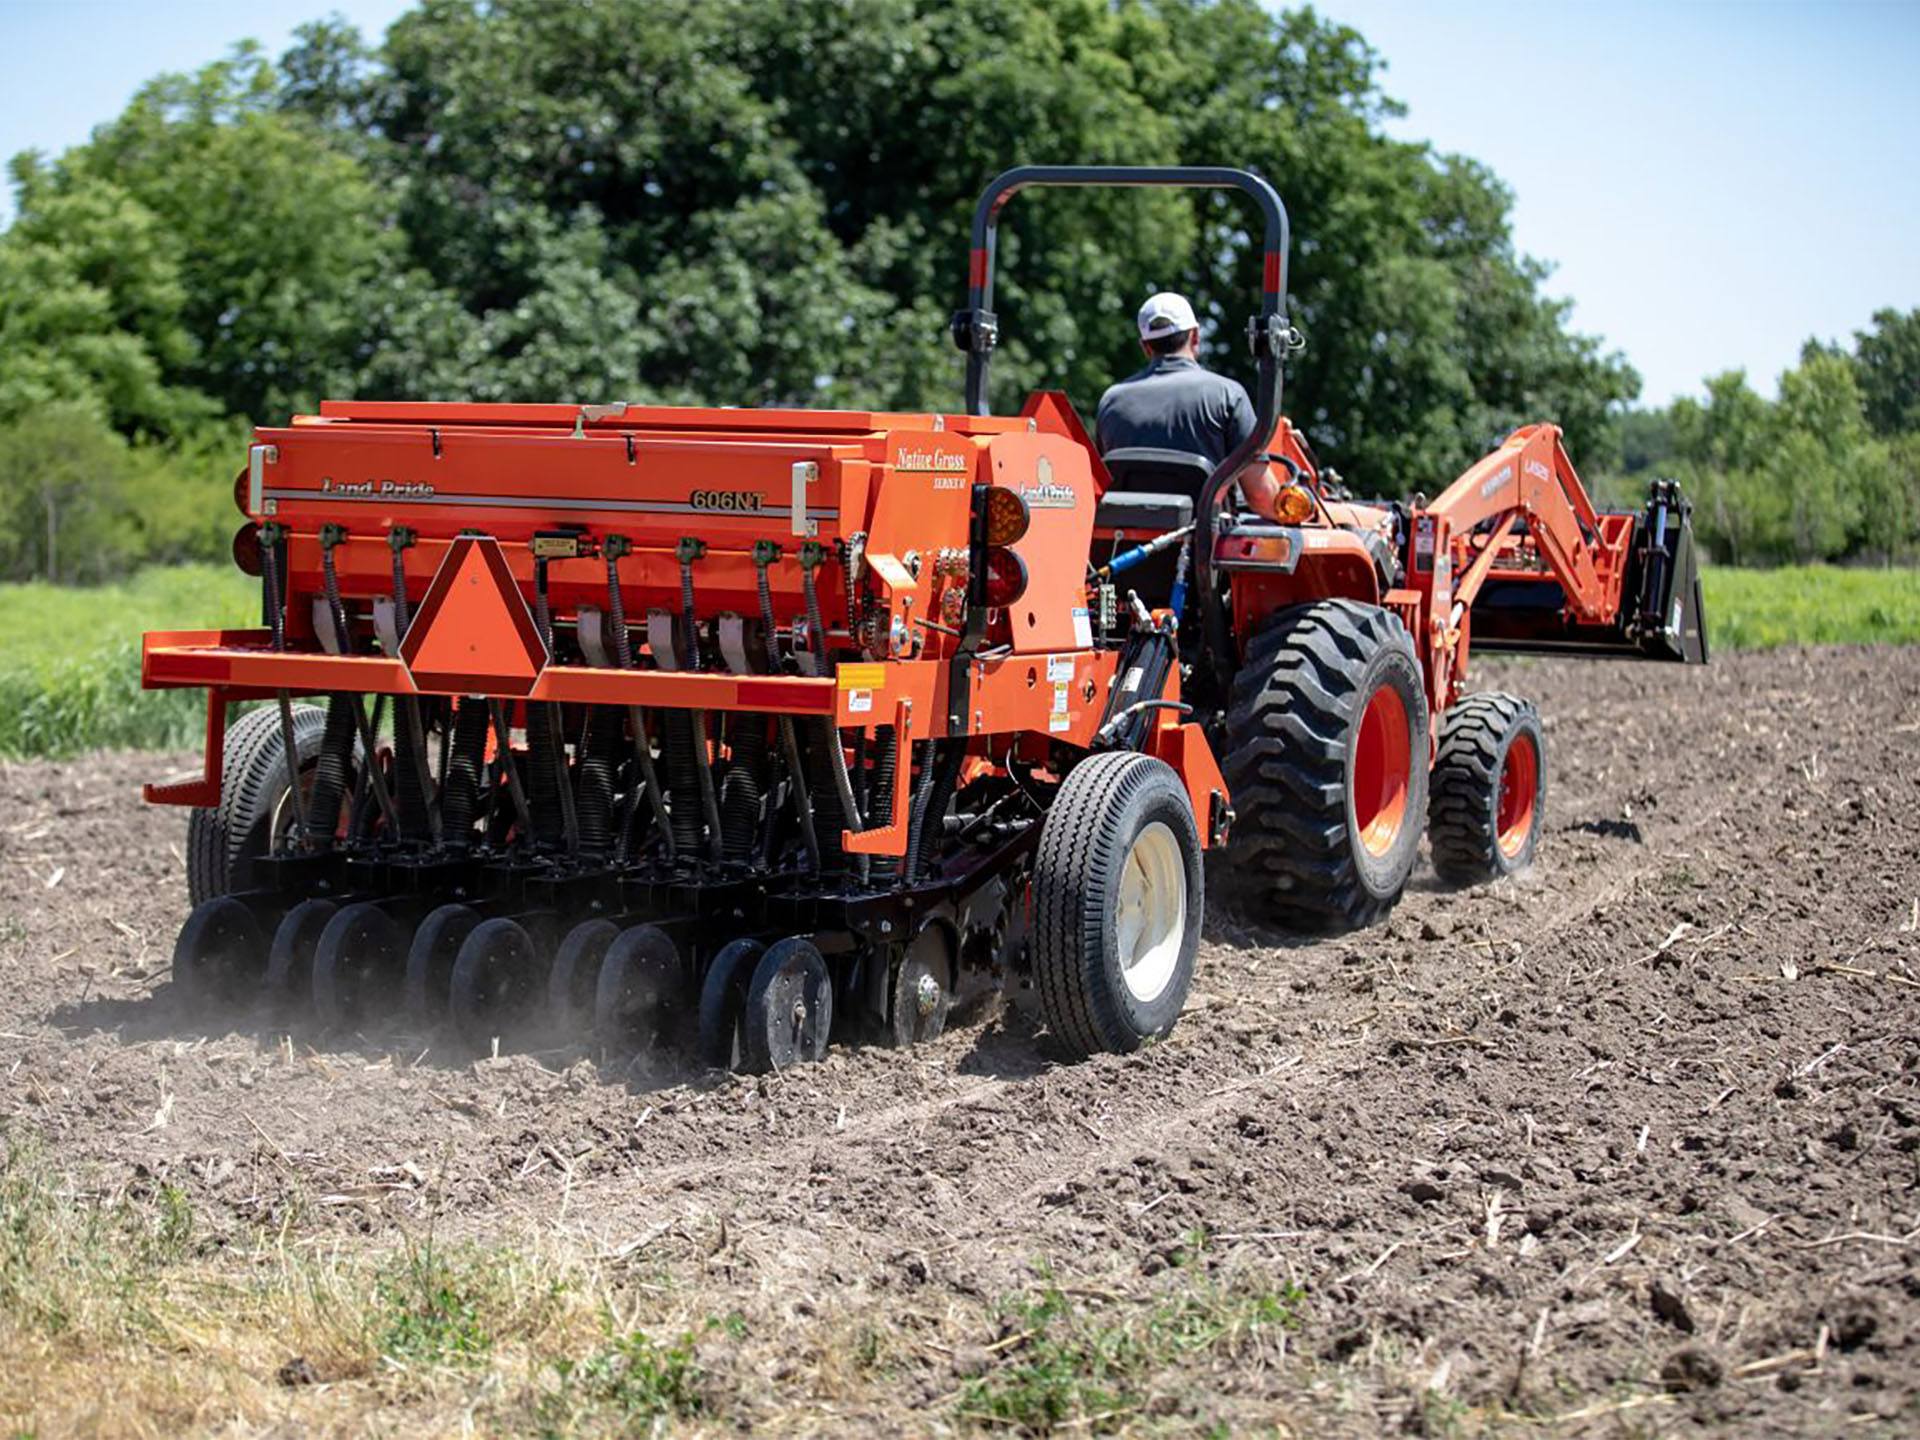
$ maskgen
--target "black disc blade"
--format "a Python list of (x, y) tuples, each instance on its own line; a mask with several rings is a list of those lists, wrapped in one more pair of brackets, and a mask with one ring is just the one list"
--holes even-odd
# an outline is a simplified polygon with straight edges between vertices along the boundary
[(833, 1000), (830, 976), (820, 952), (810, 941), (795, 937), (775, 943), (759, 961), (748, 989), (743, 1018), (743, 1058), (745, 1068), (759, 1073), (824, 1058), (831, 1029)]
[(945, 936), (929, 928), (899, 963), (894, 977), (889, 1010), (890, 1039), (897, 1048), (928, 1042), (942, 1034), (951, 1002), (951, 983)]
[(741, 1020), (747, 986), (766, 947), (758, 941), (742, 937), (724, 946), (709, 965), (701, 989), (698, 1018), (698, 1061), (712, 1068), (734, 1068), (741, 1060)]

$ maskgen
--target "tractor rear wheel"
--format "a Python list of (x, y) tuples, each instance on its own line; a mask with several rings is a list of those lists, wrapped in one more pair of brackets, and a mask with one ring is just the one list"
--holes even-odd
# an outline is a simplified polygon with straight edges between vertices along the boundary
[[(270, 852), (274, 839), (292, 824), (286, 801), (290, 790), (277, 706), (269, 704), (244, 715), (227, 730), (222, 763), (222, 791), (218, 806), (194, 808), (188, 819), (187, 868), (190, 901), (195, 904), (248, 887), (250, 860)], [(302, 771), (309, 770), (321, 747), (326, 712), (314, 705), (294, 705), (292, 710), (294, 735)]]
[(1173, 1030), (1190, 987), (1203, 917), (1204, 893), (1199, 834), (1187, 792), (1172, 768), (1156, 758), (1133, 752), (1108, 752), (1085, 759), (1069, 772), (1052, 803), (1041, 831), (1034, 877), (1033, 975), (1046, 1023), (1058, 1046), (1077, 1059), (1099, 1052), (1126, 1053)]
[(1236, 811), (1229, 850), (1237, 878), (1255, 907), (1280, 923), (1304, 929), (1360, 927), (1377, 921), (1398, 902), (1415, 862), (1428, 789), (1428, 710), (1423, 677), (1410, 636), (1395, 614), (1351, 600), (1330, 600), (1276, 612), (1255, 632), (1232, 688), (1224, 769)]
[(1546, 781), (1543, 738), (1539, 715), (1531, 703), (1508, 694), (1491, 692), (1469, 696), (1445, 715), (1432, 781), (1429, 832), (1434, 868), (1442, 880), (1461, 885), (1479, 883), (1523, 870), (1532, 862), (1544, 813)]

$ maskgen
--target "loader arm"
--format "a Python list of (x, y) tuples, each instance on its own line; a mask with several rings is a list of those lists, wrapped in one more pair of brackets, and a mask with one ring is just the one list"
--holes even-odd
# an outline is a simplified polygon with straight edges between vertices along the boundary
[(1563, 653), (1703, 663), (1707, 653), (1688, 507), (1673, 481), (1659, 481), (1641, 514), (1597, 511), (1552, 424), (1532, 424), (1516, 430), (1431, 502), (1414, 508), (1406, 590), (1398, 592), (1403, 613), (1428, 658), (1429, 698), (1436, 716), (1461, 697), (1470, 647), (1531, 653)]
[(1470, 468), (1432, 503), (1428, 513), (1446, 521), (1450, 534), (1472, 548), (1475, 538), (1468, 535), (1488, 521), (1497, 521), (1478, 541), (1478, 553), (1453, 586), (1454, 603), (1470, 608), (1499, 557), (1515, 550), (1510, 521), (1521, 521), (1566, 597), (1567, 607), (1585, 623), (1601, 623), (1618, 612), (1622, 572), (1619, 549), (1602, 537), (1600, 520), (1564, 448), (1559, 427), (1537, 423), (1515, 431), (1501, 446)]

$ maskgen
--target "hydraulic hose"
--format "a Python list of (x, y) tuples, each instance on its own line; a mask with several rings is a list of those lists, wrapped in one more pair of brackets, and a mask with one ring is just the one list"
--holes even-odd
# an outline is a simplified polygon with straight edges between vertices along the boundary
[[(403, 820), (377, 759), (377, 733), (368, 721), (360, 696), (354, 695), (350, 699), (367, 764), (367, 769), (373, 792), (390, 835), (397, 837), (412, 834)], [(338, 526), (322, 526), (320, 541), (322, 553), (323, 590), (337, 642), (343, 653), (348, 649), (349, 636), (333, 553), (336, 544), (345, 538), (345, 531)]]
[(617, 708), (597, 705), (590, 709), (580, 749), (577, 811), (580, 849), (583, 853), (604, 856), (612, 849), (614, 834), (614, 796), (624, 721)]
[[(536, 836), (544, 840), (559, 839), (570, 854), (579, 848), (578, 823), (557, 707), (544, 701), (527, 705), (527, 730), (531, 765), (530, 786)], [(535, 557), (535, 622), (548, 656), (554, 653), (554, 640), (548, 596), (548, 559)], [(559, 834), (554, 835), (554, 822), (557, 818)]]
[[(685, 752), (691, 755), (694, 779), (701, 813), (704, 817), (710, 853), (714, 859), (724, 858), (723, 834), (709, 751), (709, 731), (705, 709), (695, 708), (684, 712), (686, 737)], [(685, 536), (678, 545), (681, 581), (683, 617), (687, 663), (681, 668), (697, 672), (703, 668), (692, 571), (693, 560), (705, 554), (705, 542)], [(691, 848), (698, 848), (696, 819), (696, 837)]]
[(352, 753), (355, 735), (352, 707), (345, 695), (329, 695), (324, 729), (307, 806), (307, 820), (314, 843), (321, 848), (329, 848), (338, 827), (342, 801), (352, 773)]
[[(824, 748), (836, 799), (847, 829), (860, 832), (866, 828), (854, 796), (845, 753), (837, 726), (831, 718), (823, 717), (819, 723), (820, 741)], [(801, 563), (803, 591), (809, 626), (809, 662), (816, 678), (825, 678), (827, 668), (826, 635), (815, 580), (816, 563), (809, 563), (809, 556), (803, 554)], [(866, 857), (861, 857), (859, 867), (863, 880), (867, 877)], [(839, 848), (837, 835), (834, 848)]]
[(734, 861), (751, 861), (758, 846), (760, 813), (765, 798), (762, 777), (768, 754), (768, 740), (765, 716), (750, 712), (740, 712), (733, 715), (730, 736), (731, 763), (720, 785), (720, 805), (725, 858)]
[(938, 740), (928, 740), (918, 780), (909, 823), (908, 845), (902, 868), (902, 879), (911, 886), (918, 878), (928, 829), (944, 812), (964, 755), (964, 745), (942, 746)]
[[(875, 829), (885, 829), (893, 824), (894, 787), (897, 770), (899, 739), (897, 730), (892, 726), (876, 727), (876, 752), (872, 769), (868, 816), (869, 824)], [(879, 857), (872, 868), (877, 876), (891, 876), (896, 862), (890, 857)]]

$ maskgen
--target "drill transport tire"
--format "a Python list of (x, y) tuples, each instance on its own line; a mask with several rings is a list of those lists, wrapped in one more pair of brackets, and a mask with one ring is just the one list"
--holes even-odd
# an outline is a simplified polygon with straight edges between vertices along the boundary
[(1134, 752), (1108, 752), (1083, 761), (1067, 774), (1042, 826), (1034, 878), (1033, 976), (1044, 1018), (1059, 1048), (1077, 1059), (1099, 1052), (1127, 1053), (1172, 1031), (1190, 987), (1203, 916), (1204, 895), (1199, 834), (1186, 791), (1173, 769), (1156, 758)]

